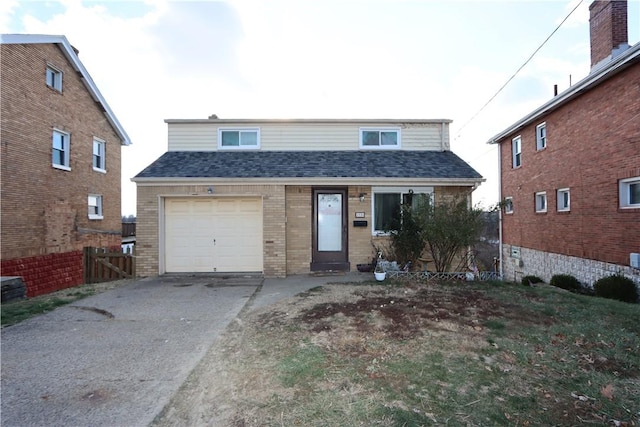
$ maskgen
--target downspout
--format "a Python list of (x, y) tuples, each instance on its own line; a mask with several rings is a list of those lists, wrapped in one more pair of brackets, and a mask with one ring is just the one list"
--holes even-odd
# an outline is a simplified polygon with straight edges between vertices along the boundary
[[(498, 205), (499, 225), (499, 268), (500, 278), (503, 279), (504, 277), (503, 262), (503, 210), (501, 204)], [(498, 143), (498, 166), (499, 198), (499, 202), (503, 201), (502, 200), (502, 188), (501, 155), (501, 143)]]
[(445, 122), (442, 122), (441, 125), (442, 129), (441, 130), (441, 151), (445, 151)]

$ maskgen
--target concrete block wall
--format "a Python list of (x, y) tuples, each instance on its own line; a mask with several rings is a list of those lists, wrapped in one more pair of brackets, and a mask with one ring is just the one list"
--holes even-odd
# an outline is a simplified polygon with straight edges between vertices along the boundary
[(21, 277), (27, 288), (27, 297), (32, 297), (79, 285), (83, 283), (83, 256), (82, 251), (72, 251), (72, 252), (48, 254), (39, 256), (7, 260), (2, 260), (0, 269), (2, 276), (17, 276)]
[(524, 275), (536, 275), (548, 283), (554, 274), (569, 274), (575, 277), (582, 283), (590, 287), (599, 279), (616, 274), (621, 274), (632, 280), (640, 287), (640, 270), (632, 268), (627, 265), (621, 265), (554, 253), (546, 252), (528, 248), (520, 248), (520, 255), (518, 259), (511, 256), (512, 245), (503, 245), (503, 268), (504, 280), (520, 282)]

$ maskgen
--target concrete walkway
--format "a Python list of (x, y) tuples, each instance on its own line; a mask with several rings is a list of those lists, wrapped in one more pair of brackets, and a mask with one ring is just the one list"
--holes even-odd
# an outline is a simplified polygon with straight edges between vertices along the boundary
[(264, 279), (260, 277), (242, 276), (224, 278), (217, 276), (165, 276), (143, 279), (77, 302), (2, 330), (1, 337), (1, 421), (3, 426), (147, 426), (163, 408), (232, 320), (242, 311), (263, 307), (325, 283), (367, 280), (371, 275), (352, 273), (342, 276), (296, 276), (283, 279)]

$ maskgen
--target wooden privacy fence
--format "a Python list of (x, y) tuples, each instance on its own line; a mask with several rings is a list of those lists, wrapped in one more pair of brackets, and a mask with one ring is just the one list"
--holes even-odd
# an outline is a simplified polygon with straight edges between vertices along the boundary
[(135, 277), (135, 273), (136, 267), (134, 254), (128, 253), (118, 252), (112, 249), (106, 248), (85, 247), (83, 250), (83, 261), (84, 283), (94, 283), (124, 279)]

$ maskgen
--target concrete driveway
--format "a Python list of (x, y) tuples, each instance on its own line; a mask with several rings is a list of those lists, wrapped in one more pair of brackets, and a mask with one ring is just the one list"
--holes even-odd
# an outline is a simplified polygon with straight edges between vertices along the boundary
[(1, 426), (147, 426), (163, 409), (224, 330), (242, 311), (263, 307), (325, 283), (361, 281), (371, 279), (370, 275), (350, 273), (342, 276), (294, 276), (283, 279), (265, 279), (248, 276), (223, 277), (209, 276), (165, 276), (138, 280), (1, 330)]
[(262, 284), (262, 277), (235, 277), (226, 279), (198, 276), (163, 277), (143, 279), (83, 300), (1, 330), (1, 416), (2, 426), (146, 426), (153, 420), (226, 327), (236, 317)]

